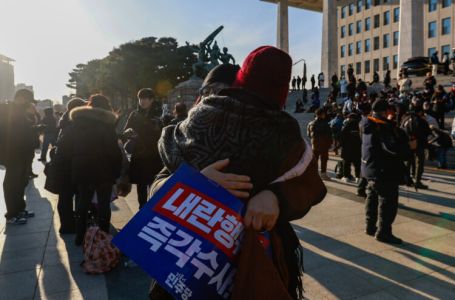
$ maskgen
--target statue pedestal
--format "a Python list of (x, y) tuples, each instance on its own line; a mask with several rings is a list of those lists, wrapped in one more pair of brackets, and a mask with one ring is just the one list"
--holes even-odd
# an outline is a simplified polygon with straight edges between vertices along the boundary
[(175, 87), (170, 93), (168, 97), (168, 105), (170, 110), (172, 111), (176, 103), (181, 102), (186, 104), (188, 110), (191, 109), (199, 95), (199, 91), (202, 85), (203, 81), (202, 79), (196, 76), (192, 76), (189, 80), (182, 82)]

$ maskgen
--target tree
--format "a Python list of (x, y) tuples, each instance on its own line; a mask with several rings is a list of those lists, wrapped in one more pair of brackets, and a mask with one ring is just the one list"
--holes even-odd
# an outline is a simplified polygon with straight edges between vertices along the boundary
[(131, 102), (135, 102), (136, 94), (139, 89), (145, 87), (153, 87), (160, 97), (165, 97), (174, 86), (190, 77), (192, 72), (192, 65), (196, 58), (188, 46), (179, 47), (176, 39), (169, 37), (160, 38), (148, 37), (139, 40), (123, 44), (111, 51), (108, 56), (102, 59), (90, 61), (86, 64), (78, 64), (69, 74), (68, 87), (75, 90), (75, 94), (80, 97), (86, 98), (93, 93), (102, 93), (111, 98), (114, 106), (118, 108), (126, 108), (130, 106)]

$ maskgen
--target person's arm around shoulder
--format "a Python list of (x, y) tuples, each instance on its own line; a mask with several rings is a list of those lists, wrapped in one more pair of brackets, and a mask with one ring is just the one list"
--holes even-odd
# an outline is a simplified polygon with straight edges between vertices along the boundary
[[(280, 219), (287, 220), (289, 221), (299, 219), (306, 215), (311, 208), (313, 206), (321, 202), (324, 198), (326, 196), (327, 190), (318, 173), (317, 167), (317, 163), (314, 156), (306, 169), (301, 175), (277, 184), (274, 184), (273, 191), (279, 198), (280, 212)], [(302, 140), (291, 149), (290, 149), (285, 160), (283, 161), (281, 169), (283, 173), (292, 168), (298, 163), (307, 147), (304, 141)]]

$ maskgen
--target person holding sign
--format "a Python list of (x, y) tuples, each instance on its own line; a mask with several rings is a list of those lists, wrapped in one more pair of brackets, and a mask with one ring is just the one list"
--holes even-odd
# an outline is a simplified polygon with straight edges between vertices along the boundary
[[(174, 173), (183, 163), (187, 163), (240, 198), (244, 199), (247, 207), (243, 222), (246, 228), (269, 232), (273, 250), (272, 259), (263, 256), (264, 249), (253, 245), (258, 242), (248, 234), (243, 242), (240, 254), (239, 264), (231, 299), (237, 299), (240, 294), (247, 299), (255, 299), (264, 291), (277, 295), (284, 295), (278, 290), (281, 286), (288, 299), (301, 299), (303, 291), (301, 276), (303, 272), (302, 251), (299, 241), (289, 222), (302, 217), (315, 205), (325, 197), (326, 189), (317, 172), (317, 165), (310, 155), (309, 161), (306, 157), (310, 150), (301, 136), (299, 125), (295, 119), (282, 110), (287, 98), (289, 82), (291, 77), (292, 61), (288, 54), (274, 47), (263, 46), (250, 53), (237, 75), (232, 88), (223, 89), (216, 94), (203, 97), (198, 105), (191, 110), (187, 119), (178, 125), (164, 128), (159, 144), (159, 151), (165, 167), (152, 186), (152, 192), (157, 190), (170, 174)], [(269, 277), (273, 282), (269, 285), (260, 285), (262, 274), (257, 274), (265, 264), (271, 266)], [(151, 299), (167, 299), (155, 296)], [(249, 278), (242, 282), (240, 278)], [(251, 264), (256, 267), (248, 268)], [(246, 257), (253, 258), (248, 261)], [(239, 176), (233, 174), (244, 174)]]

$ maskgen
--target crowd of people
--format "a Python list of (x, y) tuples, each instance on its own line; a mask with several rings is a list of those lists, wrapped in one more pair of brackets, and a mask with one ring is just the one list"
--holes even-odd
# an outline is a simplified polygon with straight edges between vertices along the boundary
[[(95, 93), (86, 100), (74, 98), (67, 104), (67, 110), (58, 121), (52, 109), (45, 110), (43, 119), (38, 117), (32, 92), (19, 89), (13, 102), (0, 107), (0, 139), (1, 143), (0, 163), (7, 167), (3, 185), (7, 212), (5, 216), (9, 224), (25, 224), (35, 214), (25, 208), (24, 191), (31, 174), (31, 165), (42, 134), (42, 148), (39, 160), (46, 164), (46, 187), (58, 195), (58, 211), (60, 219), (59, 234), (75, 234), (75, 245), (82, 245), (89, 225), (94, 222), (106, 233), (110, 232), (111, 201), (130, 192), (132, 183), (136, 185), (139, 210), (178, 168), (183, 163), (187, 163), (246, 203), (244, 222), (248, 235), (256, 236), (258, 231), (271, 231), (271, 241), (274, 246), (273, 259), (267, 257), (254, 245), (242, 245), (255, 253), (240, 253), (256, 259), (253, 263), (269, 265), (273, 271), (268, 277), (269, 285), (263, 279), (249, 283), (235, 281), (233, 294), (261, 289), (280, 300), (283, 294), (293, 299), (301, 299), (303, 291), (301, 276), (303, 271), (302, 248), (289, 222), (304, 217), (312, 207), (323, 200), (327, 192), (322, 180), (331, 180), (326, 170), (330, 148), (341, 155), (342, 161), (337, 167), (337, 176), (347, 182), (358, 182), (358, 195), (366, 197), (366, 233), (386, 243), (402, 243), (391, 231), (398, 206), (398, 186), (404, 184), (423, 189), (428, 187), (421, 182), (427, 150), (438, 160), (440, 168), (447, 168), (446, 153), (452, 144), (450, 136), (444, 131), (445, 114), (455, 107), (455, 85), (448, 94), (430, 73), (425, 80), (425, 91), (415, 93), (406, 72), (402, 73), (397, 86), (392, 88), (389, 71), (381, 84), (376, 73), (370, 86), (354, 77), (352, 69), (348, 70), (348, 79), (332, 75), (332, 90), (326, 102), (321, 106), (314, 76), (311, 80), (313, 96), (309, 111), (315, 112), (316, 118), (308, 126), (309, 146), (302, 137), (299, 123), (284, 110), (291, 82), (292, 89), (305, 89), (306, 78), (291, 78), (292, 61), (288, 54), (274, 47), (263, 46), (250, 53), (241, 67), (225, 64), (215, 67), (206, 77), (194, 106), (188, 113), (184, 103), (175, 104), (173, 115), (163, 114), (162, 105), (151, 88), (140, 89), (137, 94), (137, 108), (130, 112), (123, 126), (108, 97)], [(153, 280), (150, 299), (173, 299)], [(239, 264), (238, 275), (248, 271), (252, 279), (264, 276)], [(318, 86), (324, 86), (324, 73), (318, 75)], [(276, 282), (280, 282), (284, 289), (276, 291)], [(300, 100), (298, 110), (302, 110), (305, 104)], [(244, 238), (246, 243), (256, 240)], [(320, 159), (320, 175), (317, 167)]]
[[(348, 82), (343, 75), (339, 81), (336, 73), (332, 78), (331, 91), (325, 104), (315, 110), (315, 120), (309, 123), (307, 130), (316, 159), (320, 160), (320, 171), (322, 180), (332, 180), (327, 174), (327, 163), (330, 149), (342, 158), (335, 167), (335, 176), (346, 182), (358, 183), (357, 196), (366, 197), (366, 234), (375, 235), (378, 240), (398, 244), (402, 241), (392, 234), (391, 225), (396, 215), (398, 202), (398, 185), (412, 186), (418, 189), (429, 189), (422, 181), (425, 162), (428, 159), (437, 161), (439, 169), (447, 169), (447, 152), (453, 145), (452, 140), (455, 136), (455, 122), (451, 134), (445, 130), (445, 115), (455, 108), (455, 83), (448, 93), (442, 85), (438, 85), (435, 77), (430, 71), (424, 80), (422, 90), (412, 89), (412, 81), (408, 76), (406, 70), (402, 70), (395, 86), (391, 86), (390, 72), (387, 72), (382, 84), (376, 72), (369, 86), (363, 81), (355, 78), (352, 68), (347, 70)], [(379, 204), (379, 223), (378, 220), (378, 202)], [(354, 177), (351, 172), (354, 167)]]

